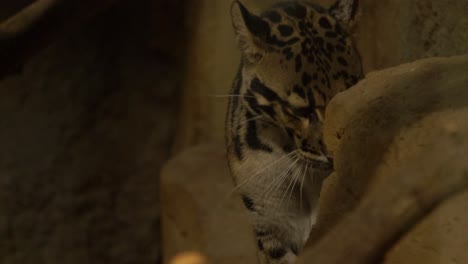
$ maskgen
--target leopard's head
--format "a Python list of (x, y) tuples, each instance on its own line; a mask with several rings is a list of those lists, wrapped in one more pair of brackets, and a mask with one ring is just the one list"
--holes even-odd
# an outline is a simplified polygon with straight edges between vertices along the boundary
[(329, 162), (328, 152), (322, 138), (322, 129), (326, 105), (335, 94), (355, 84), (362, 76), (361, 63), (349, 35), (345, 29), (354, 16), (357, 0), (338, 0), (329, 10), (301, 1), (279, 3), (259, 16), (254, 14), (238, 1), (233, 2), (231, 13), (238, 44), (242, 53), (242, 81), (244, 89), (240, 91), (245, 106), (253, 115), (262, 117), (285, 131), (302, 157), (307, 160), (317, 162)]

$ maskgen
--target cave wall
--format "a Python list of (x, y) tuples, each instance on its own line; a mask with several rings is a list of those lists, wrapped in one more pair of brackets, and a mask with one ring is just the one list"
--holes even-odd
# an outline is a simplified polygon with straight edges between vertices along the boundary
[[(147, 0), (135, 4), (131, 1), (123, 1), (90, 22), (63, 35), (29, 61), (21, 74), (0, 81), (0, 238), (0, 262), (24, 264), (83, 263), (156, 263), (160, 257), (159, 248), (158, 175), (160, 167), (169, 154), (177, 117), (180, 80), (183, 73), (182, 58), (184, 54), (185, 27), (183, 1), (162, 2)], [(2, 20), (12, 14), (27, 2), (22, 0), (2, 10)]]

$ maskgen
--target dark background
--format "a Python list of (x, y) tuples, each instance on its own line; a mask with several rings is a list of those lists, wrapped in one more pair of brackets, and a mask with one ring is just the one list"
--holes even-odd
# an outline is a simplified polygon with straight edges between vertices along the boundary
[[(158, 173), (163, 161), (168, 157), (174, 134), (178, 112), (180, 86), (184, 70), (185, 40), (187, 36), (184, 1), (141, 1), (117, 1), (97, 12), (79, 14), (83, 19), (63, 28), (46, 40), (41, 48), (33, 51), (15, 51), (17, 57), (29, 56), (18, 74), (8, 75), (0, 81), (0, 263), (115, 263), (157, 263), (159, 258)], [(0, 21), (4, 21), (33, 1), (0, 1)], [(26, 40), (33, 45), (42, 45), (40, 39), (35, 36)], [(7, 65), (13, 69), (18, 65)], [(68, 22), (54, 21), (59, 24)]]

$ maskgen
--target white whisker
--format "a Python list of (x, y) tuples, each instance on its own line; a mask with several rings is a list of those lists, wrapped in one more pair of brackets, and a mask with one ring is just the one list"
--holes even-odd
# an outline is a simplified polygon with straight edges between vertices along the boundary
[[(269, 169), (274, 165), (283, 160), (295, 154), (296, 151), (293, 151), (289, 153), (284, 155), (276, 160), (265, 167), (255, 172), (254, 173), (254, 174), (250, 176), (241, 183), (236, 186), (228, 195), (229, 196), (249, 182), (251, 180), (255, 178), (256, 176)], [(263, 178), (262, 176), (267, 175), (265, 174), (264, 174), (260, 176)]]
[[(288, 166), (278, 177), (274, 177), (271, 181), (267, 186), (267, 187), (263, 189), (262, 193), (260, 196), (266, 195), (271, 187), (283, 178), (288, 172), (292, 167), (293, 166), (292, 164)], [(295, 151), (288, 153), (288, 158), (292, 156), (297, 152)]]
[[(290, 182), (287, 187), (281, 199), (280, 206), (281, 206), (284, 200), (284, 199), (286, 196), (290, 187), (292, 187), (293, 190), (295, 179), (297, 176), (297, 171), (292, 178), (291, 177)], [(295, 163), (297, 163), (299, 160), (299, 158), (297, 158)]]
[(232, 127), (229, 129), (233, 132), (238, 131), (240, 130), (241, 126), (252, 121), (257, 120), (263, 118), (263, 116), (259, 115), (254, 117), (253, 117), (249, 119), (240, 121), (232, 124)]
[(297, 171), (294, 178), (294, 182), (289, 194), (288, 201), (290, 201), (292, 196), (293, 190), (294, 192), (294, 187), (295, 187), (297, 182), (300, 177), (300, 175), (302, 171), (303, 170), (297, 170)]
[[(296, 158), (288, 168), (282, 175), (283, 176), (278, 177), (278, 180), (277, 180), (275, 185), (267, 192), (270, 193), (274, 190), (281, 186), (286, 180), (288, 178), (289, 174), (294, 168), (294, 167), (299, 160), (299, 158)], [(265, 194), (265, 198), (268, 198), (267, 194)]]
[(267, 194), (269, 194), (272, 190), (276, 189), (277, 185), (279, 186), (287, 177), (287, 175), (294, 165), (294, 163), (290, 163), (285, 170), (276, 177), (271, 182), (264, 190), (262, 196), (265, 198), (267, 198)]
[(303, 186), (306, 174), (307, 174), (307, 172), (309, 164), (306, 163), (304, 173), (302, 177), (300, 188), (300, 202), (301, 212), (303, 209)]

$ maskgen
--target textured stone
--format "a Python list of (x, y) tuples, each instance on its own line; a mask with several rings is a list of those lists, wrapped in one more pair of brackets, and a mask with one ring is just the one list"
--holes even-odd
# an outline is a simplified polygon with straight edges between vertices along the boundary
[(381, 69), (413, 61), (418, 59), (437, 56), (447, 56), (460, 55), (468, 53), (468, 16), (468, 5), (466, 0), (449, 0), (445, 1), (435, 0), (360, 0), (360, 13), (355, 30), (355, 39), (362, 58), (365, 72)]
[[(356, 86), (349, 90), (336, 96), (327, 109), (325, 132), (327, 143), (331, 151), (335, 153), (336, 158), (347, 162), (337, 162), (336, 169), (346, 176), (336, 181), (327, 181), (323, 188), (342, 189), (330, 193), (331, 197), (327, 198), (327, 190), (321, 198), (333, 201), (331, 206), (324, 206), (322, 211), (325, 222), (329, 225), (336, 222), (343, 213), (351, 210), (366, 190), (369, 178), (380, 164), (389, 144), (398, 134), (402, 128), (415, 122), (429, 113), (452, 107), (464, 106), (468, 100), (468, 90), (463, 87), (468, 81), (468, 77), (464, 72), (468, 71), (467, 56), (448, 59), (430, 59), (412, 63), (370, 74)], [(383, 131), (374, 136), (376, 130)], [(360, 113), (369, 113), (363, 117)], [(343, 141), (348, 143), (343, 145)]]
[(247, 221), (246, 212), (241, 203), (241, 199), (233, 194), (233, 185), (228, 169), (226, 156), (223, 144), (212, 144), (191, 148), (183, 152), (167, 163), (161, 174), (161, 213), (162, 229), (163, 263), (167, 263), (175, 256), (181, 253), (194, 251), (199, 252), (206, 256), (211, 263), (223, 264), (256, 263), (256, 247), (252, 237), (253, 231)]
[(466, 249), (468, 248), (468, 231), (467, 233), (468, 221), (467, 209), (468, 205), (468, 191), (467, 191), (445, 201), (438, 208), (406, 234), (396, 246), (388, 252), (385, 264), (403, 264), (424, 263), (430, 264), (453, 263), (464, 263), (468, 262), (468, 254)]

